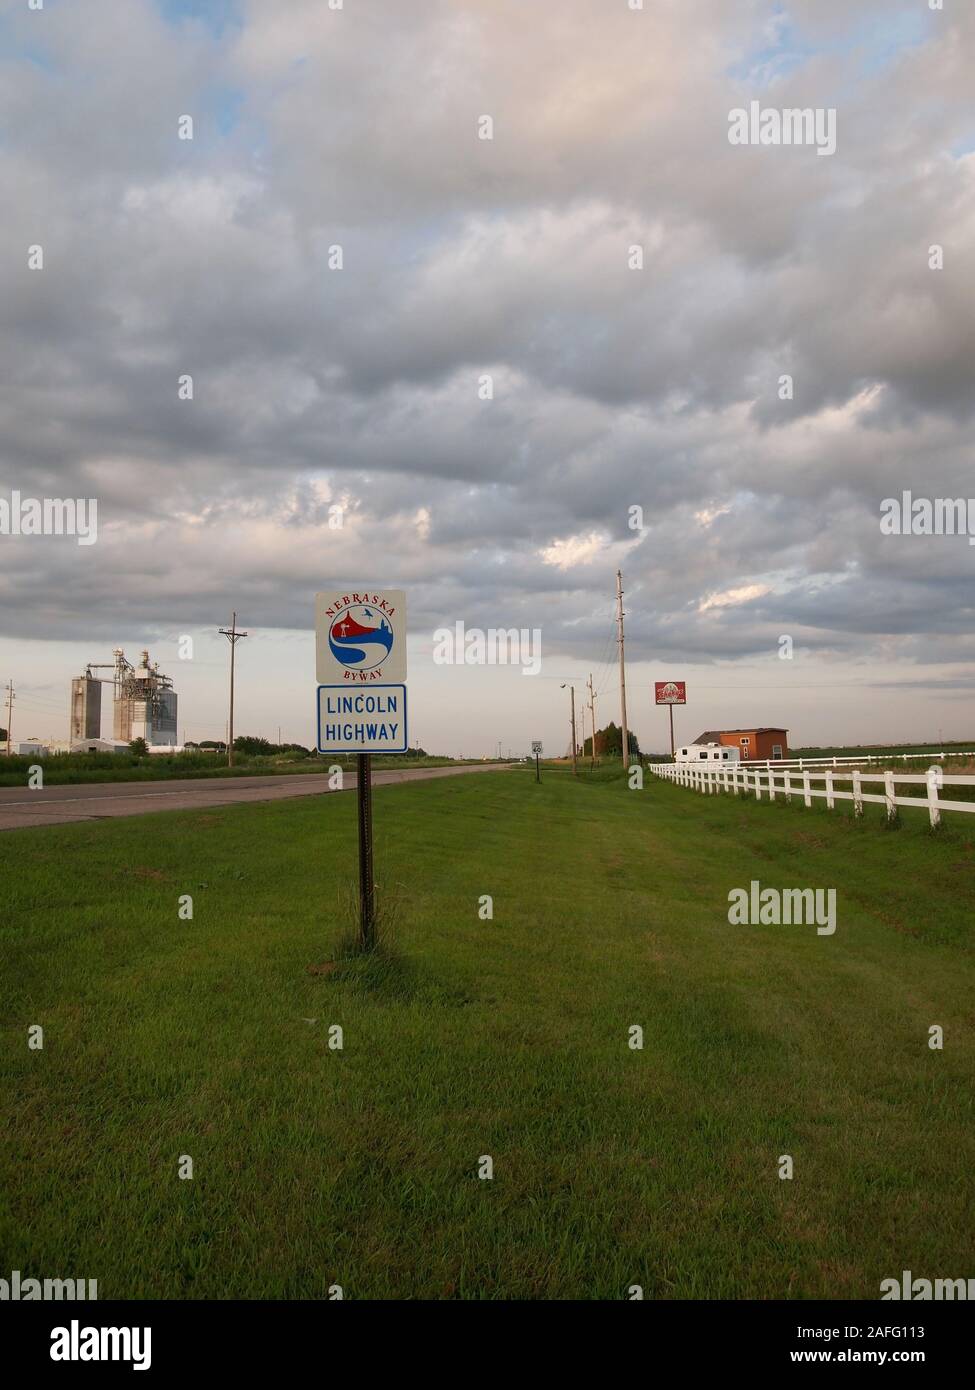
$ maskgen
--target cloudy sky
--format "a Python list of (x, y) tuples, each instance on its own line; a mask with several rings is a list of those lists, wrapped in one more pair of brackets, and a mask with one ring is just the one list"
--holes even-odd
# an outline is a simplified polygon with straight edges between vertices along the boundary
[[(974, 549), (965, 537), (883, 536), (879, 505), (888, 496), (969, 497), (975, 400), (975, 14), (963, 0), (792, 0), (645, 0), (388, 0), (86, 0), (0, 3), (0, 495), (98, 498), (99, 540), (0, 536), (0, 677), (21, 691), (15, 737), (66, 735), (68, 683), (84, 663), (147, 645), (178, 684), (181, 737), (223, 736), (228, 649), (215, 632), (234, 608), (252, 636), (239, 648), (239, 731), (313, 740), (313, 592), (349, 584), (399, 586), (409, 592), (411, 737), (431, 750), (470, 754), (568, 744), (567, 680), (595, 679), (598, 723), (617, 717), (614, 571), (624, 571), (630, 721), (646, 749), (666, 746), (666, 717), (649, 700), (652, 679), (687, 679), (690, 703), (677, 732), (757, 723), (787, 725), (793, 743), (975, 737)], [(434, 665), (433, 630), (454, 625), (541, 629), (542, 674)], [(728, 113), (757, 99), (764, 108), (836, 108), (836, 154), (805, 146), (732, 146)], [(177, 660), (179, 635), (195, 636), (194, 661)], [(43, 270), (28, 268), (29, 247), (43, 247)]]

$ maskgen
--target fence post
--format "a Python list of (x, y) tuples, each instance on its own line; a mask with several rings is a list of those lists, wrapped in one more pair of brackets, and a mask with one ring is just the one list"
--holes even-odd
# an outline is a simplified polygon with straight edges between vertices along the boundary
[(769, 797), (770, 801), (775, 801), (775, 775), (770, 766), (769, 771)]
[(893, 771), (889, 770), (885, 772), (885, 788), (887, 820), (890, 822), (894, 820), (897, 814), (896, 799), (896, 790)]
[(754, 775), (755, 777), (755, 785), (754, 789), (756, 802), (761, 800), (761, 793), (760, 772), (757, 768)]
[(861, 782), (861, 773), (859, 769), (855, 769), (852, 774), (852, 785), (855, 817), (861, 817), (863, 814), (863, 808)]
[(791, 775), (789, 769), (784, 769), (784, 793), (787, 803), (791, 803), (791, 797), (792, 793), (791, 784)]
[(826, 805), (829, 810), (835, 809), (835, 800), (833, 786), (833, 773), (831, 769), (825, 772)]
[(807, 768), (803, 772), (804, 803), (807, 808), (811, 807), (810, 780), (810, 774)]
[(941, 813), (938, 802), (938, 795), (939, 779), (941, 775), (941, 768), (933, 765), (928, 769), (927, 778), (927, 798), (930, 824), (933, 829), (940, 824)]

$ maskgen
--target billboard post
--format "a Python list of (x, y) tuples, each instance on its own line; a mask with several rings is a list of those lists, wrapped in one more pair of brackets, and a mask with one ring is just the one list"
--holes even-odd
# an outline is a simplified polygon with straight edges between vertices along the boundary
[(674, 760), (676, 752), (674, 731), (673, 712), (674, 705), (686, 705), (686, 683), (682, 681), (655, 682), (655, 704), (660, 705), (665, 705), (669, 707), (671, 751), (672, 760)]

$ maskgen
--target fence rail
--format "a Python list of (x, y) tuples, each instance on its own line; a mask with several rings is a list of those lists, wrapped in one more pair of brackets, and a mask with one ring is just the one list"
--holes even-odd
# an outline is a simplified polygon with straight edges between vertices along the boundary
[[(775, 761), (767, 765), (678, 763), (650, 763), (649, 770), (655, 775), (706, 794), (725, 792), (734, 794), (753, 793), (758, 801), (764, 796), (773, 801), (781, 795), (787, 802), (800, 795), (806, 807), (811, 807), (814, 799), (825, 799), (827, 808), (832, 810), (839, 801), (852, 801), (855, 815), (861, 816), (866, 802), (884, 805), (889, 820), (895, 819), (899, 807), (927, 808), (931, 826), (939, 825), (942, 811), (975, 813), (975, 800), (944, 799), (942, 792), (963, 787), (975, 788), (975, 776), (944, 774), (941, 766), (932, 766), (924, 774), (889, 770), (866, 773), (858, 769), (838, 773), (831, 767), (798, 769)], [(923, 787), (923, 795), (897, 795), (898, 785)], [(882, 784), (881, 792), (864, 790), (864, 784)], [(838, 784), (849, 783), (850, 789), (846, 790)], [(813, 781), (821, 782), (823, 787), (814, 787)]]
[(740, 759), (741, 765), (751, 768), (771, 768), (796, 767), (800, 769), (826, 766), (836, 767), (883, 762), (900, 761), (905, 762), (918, 759), (938, 759), (943, 762), (945, 758), (975, 758), (975, 751), (958, 750), (939, 752), (895, 754), (876, 754), (853, 756), (809, 758), (769, 759)]

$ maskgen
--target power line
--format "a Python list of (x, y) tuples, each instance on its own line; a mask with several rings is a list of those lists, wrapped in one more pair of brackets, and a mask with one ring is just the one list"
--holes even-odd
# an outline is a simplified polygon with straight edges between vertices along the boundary
[(629, 761), (625, 675), (623, 590), (621, 570), (617, 570), (617, 622), (618, 628), (619, 662), (622, 750), (622, 761), (624, 773), (628, 771)]
[(232, 615), (232, 621), (230, 629), (219, 629), (220, 633), (229, 639), (231, 651), (230, 676), (230, 695), (229, 718), (227, 744), (228, 760), (228, 767), (233, 767), (233, 740), (234, 694), (235, 650), (237, 641), (250, 636), (247, 632), (236, 630), (236, 610)]
[(12, 708), (15, 696), (12, 678), (7, 685), (7, 718), (6, 751), (8, 758), (11, 752)]

